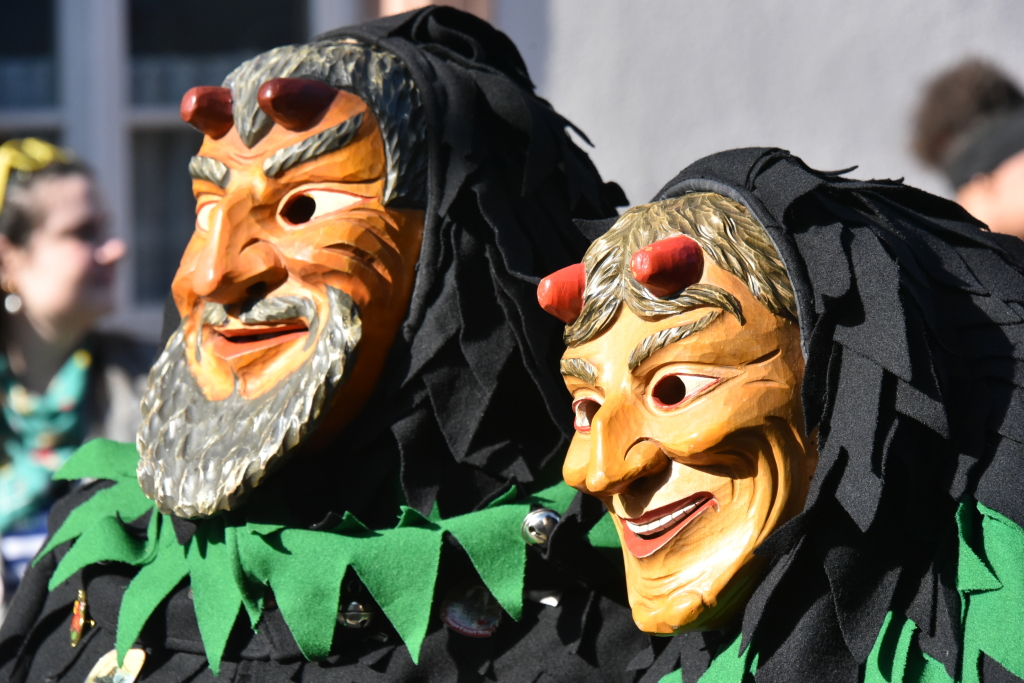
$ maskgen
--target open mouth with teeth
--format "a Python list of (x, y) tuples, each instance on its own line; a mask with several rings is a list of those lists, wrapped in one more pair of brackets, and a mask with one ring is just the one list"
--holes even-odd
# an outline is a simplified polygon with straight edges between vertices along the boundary
[(636, 518), (631, 519), (620, 517), (623, 539), (627, 549), (637, 558), (645, 558), (658, 551), (701, 514), (711, 508), (718, 510), (718, 503), (714, 496), (707, 492), (699, 492), (673, 503), (651, 510)]
[(266, 325), (246, 325), (242, 327), (217, 327), (211, 328), (214, 333), (213, 343), (214, 353), (223, 358), (231, 358), (271, 347), (305, 337), (309, 331), (305, 321), (300, 320)]

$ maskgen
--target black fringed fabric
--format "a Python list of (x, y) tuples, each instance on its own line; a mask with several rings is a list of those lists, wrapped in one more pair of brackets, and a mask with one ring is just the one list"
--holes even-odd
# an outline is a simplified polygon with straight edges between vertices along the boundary
[[(745, 205), (767, 229), (787, 267), (797, 296), (806, 371), (802, 393), (807, 429), (818, 429), (820, 460), (805, 511), (769, 537), (757, 552), (772, 557), (771, 569), (745, 609), (742, 620), (744, 639), (760, 653), (756, 681), (856, 681), (888, 611), (902, 611), (919, 626), (918, 644), (955, 676), (961, 659), (960, 602), (956, 588), (956, 503), (966, 494), (1024, 525), (1024, 315), (1024, 242), (992, 234), (957, 205), (895, 181), (858, 181), (813, 170), (784, 150), (751, 148), (728, 151), (702, 159), (681, 172), (655, 197), (656, 201), (695, 191), (716, 191)], [(991, 661), (992, 678), (998, 681), (997, 664)]]

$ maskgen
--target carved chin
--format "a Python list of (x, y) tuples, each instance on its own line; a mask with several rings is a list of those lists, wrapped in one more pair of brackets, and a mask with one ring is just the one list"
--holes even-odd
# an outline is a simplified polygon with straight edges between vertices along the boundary
[(628, 593), (634, 621), (641, 630), (649, 633), (670, 634), (693, 630), (710, 630), (721, 628), (741, 611), (761, 579), (766, 565), (765, 559), (746, 552), (723, 564), (705, 566), (699, 574), (684, 578), (685, 568), (673, 575), (656, 578), (638, 576), (639, 566), (627, 566)]
[(685, 588), (666, 596), (642, 596), (631, 589), (629, 593), (633, 619), (639, 629), (648, 633), (669, 635), (692, 628), (703, 614), (712, 606), (707, 604), (705, 594), (695, 588)]

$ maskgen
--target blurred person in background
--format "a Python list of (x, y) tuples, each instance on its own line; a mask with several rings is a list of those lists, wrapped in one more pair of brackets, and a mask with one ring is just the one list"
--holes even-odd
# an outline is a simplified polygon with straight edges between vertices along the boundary
[(141, 419), (140, 396), (155, 350), (124, 338), (92, 331), (97, 319), (114, 308), (113, 270), (126, 251), (123, 241), (110, 237), (90, 169), (65, 151), (42, 140), (27, 138), (0, 144), (0, 282), (4, 304), (0, 312), (0, 555), (3, 559), (6, 600), (10, 598), (28, 563), (45, 539), (47, 511), (62, 491), (50, 478), (76, 448), (86, 440), (99, 436), (131, 440)]
[(990, 64), (977, 59), (969, 59), (934, 79), (926, 89), (915, 122), (914, 151), (924, 163), (943, 172), (955, 190), (956, 201), (993, 231), (1024, 238), (1024, 94), (1005, 74)]

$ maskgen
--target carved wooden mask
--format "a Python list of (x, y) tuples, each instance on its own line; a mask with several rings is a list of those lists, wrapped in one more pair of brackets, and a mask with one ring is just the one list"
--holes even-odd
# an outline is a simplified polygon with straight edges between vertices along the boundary
[[(191, 169), (197, 216), (195, 232), (187, 247), (172, 286), (173, 298), (183, 319), (190, 370), (208, 400), (222, 400), (236, 390), (245, 398), (260, 397), (308, 361), (315, 348), (309, 320), (297, 317), (262, 323), (243, 322), (243, 312), (261, 298), (298, 296), (316, 301), (320, 320), (329, 315), (327, 286), (346, 292), (357, 305), (362, 322), (362, 337), (355, 366), (337, 394), (328, 424), (335, 430), (349, 421), (364, 404), (378, 378), (387, 352), (408, 307), (423, 230), (423, 211), (393, 209), (383, 205), (386, 176), (385, 146), (376, 119), (361, 97), (302, 79), (280, 79), (266, 83), (260, 91), (260, 107), (274, 122), (273, 129), (249, 149), (230, 122), (229, 91), (209, 88), (190, 91), (182, 105), (182, 116), (208, 134)], [(204, 320), (203, 306), (210, 302), (223, 305), (228, 316)], [(305, 156), (295, 156), (296, 146), (321, 135), (320, 151), (313, 144)], [(329, 136), (348, 135), (341, 145)]]
[[(563, 476), (569, 485), (601, 499), (609, 510), (622, 542), (629, 596), (635, 621), (642, 630), (661, 634), (720, 627), (742, 607), (761, 577), (765, 563), (752, 552), (768, 535), (803, 508), (817, 459), (813, 441), (804, 435), (800, 393), (804, 365), (796, 322), (770, 311), (739, 277), (721, 268), (706, 249), (702, 252), (695, 241), (662, 230), (661, 241), (655, 242), (654, 259), (688, 280), (660, 289), (650, 300), (654, 309), (670, 298), (684, 302), (687, 310), (676, 314), (642, 315), (623, 303), (605, 325), (565, 351), (561, 370), (572, 397), (576, 432), (564, 463)], [(637, 269), (648, 261), (637, 257), (636, 240), (624, 239), (618, 259), (633, 269), (622, 289), (641, 287), (650, 274)], [(614, 288), (589, 253), (587, 296), (615, 297)], [(674, 260), (657, 252), (664, 245), (690, 250)], [(641, 217), (628, 220), (662, 220), (666, 212)], [(568, 340), (581, 328), (568, 327)]]

